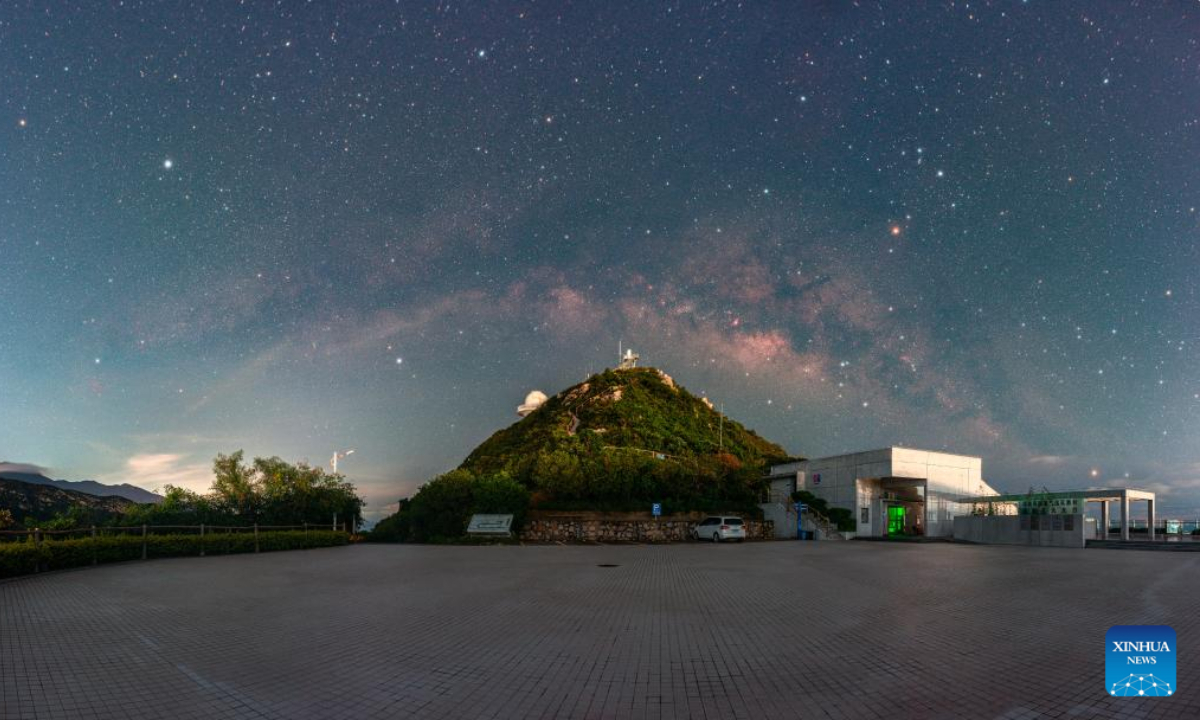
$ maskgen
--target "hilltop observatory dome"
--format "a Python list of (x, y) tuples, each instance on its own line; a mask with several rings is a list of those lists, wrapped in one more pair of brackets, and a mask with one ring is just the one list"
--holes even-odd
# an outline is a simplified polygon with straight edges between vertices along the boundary
[(534, 411), (543, 404), (547, 400), (547, 396), (542, 392), (538, 390), (532, 390), (525, 398), (524, 403), (517, 407), (517, 414), (521, 417), (525, 417)]

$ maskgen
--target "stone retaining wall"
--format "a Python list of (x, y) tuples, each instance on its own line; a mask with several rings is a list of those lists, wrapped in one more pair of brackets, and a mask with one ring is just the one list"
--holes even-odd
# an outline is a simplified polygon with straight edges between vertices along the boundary
[[(546, 512), (533, 511), (527, 518), (520, 534), (521, 541), (540, 542), (601, 542), (658, 543), (681, 542), (689, 540), (692, 527), (709, 515), (705, 513), (676, 514), (654, 518), (648, 513)], [(755, 540), (774, 539), (773, 522), (745, 519), (746, 539)]]

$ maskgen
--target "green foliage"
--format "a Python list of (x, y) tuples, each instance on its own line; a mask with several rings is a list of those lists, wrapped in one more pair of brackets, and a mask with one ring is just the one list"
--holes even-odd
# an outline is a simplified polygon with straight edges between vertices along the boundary
[(523, 420), (494, 434), (469, 455), (460, 468), (481, 477), (502, 471), (533, 491), (533, 507), (564, 510), (642, 510), (654, 501), (676, 510), (757, 512), (757, 502), (764, 486), (763, 477), (767, 464), (788, 459), (786, 451), (710, 408), (705, 402), (667, 380), (653, 367), (631, 370), (605, 371), (551, 398)]
[(413, 499), (408, 511), (412, 539), (423, 542), (462, 536), (465, 532), (472, 509), (474, 477), (470, 471), (460, 469), (438, 476), (421, 487)]
[(784, 448), (765, 440), (732, 419), (724, 418), (681, 386), (669, 384), (655, 368), (644, 368), (604, 372), (552, 397), (528, 417), (492, 435), (469, 455), (461, 466), (481, 476), (503, 470), (530, 487), (542, 454), (560, 451), (577, 457), (598, 455), (605, 448), (635, 448), (644, 452), (687, 458), (710, 458), (721, 452), (737, 459), (740, 464), (763, 469), (767, 464), (790, 459)]
[(18, 529), (33, 527), (68, 529), (73, 527), (112, 522), (137, 504), (123, 497), (111, 496), (101, 497), (53, 486), (39, 485), (0, 477), (0, 506), (6, 509), (5, 517)]
[(792, 493), (792, 501), (805, 503), (814, 510), (824, 516), (832, 523), (836, 525), (837, 530), (845, 532), (851, 532), (857, 529), (856, 519), (852, 510), (838, 507), (829, 507), (825, 500), (807, 491), (799, 490)]
[(39, 526), (45, 530), (61, 530), (87, 527), (95, 522), (95, 515), (86, 508), (79, 506), (73, 506), (65, 512), (56, 513), (53, 518), (40, 522)]
[(365, 539), (369, 542), (402, 542), (408, 540), (411, 534), (411, 524), (408, 511), (411, 501), (407, 499), (401, 499), (398, 504), (398, 511), (392, 515), (386, 517), (378, 522), (370, 532), (366, 534)]
[(829, 509), (825, 500), (807, 491), (798, 490), (792, 493), (792, 498), (793, 502), (804, 503), (819, 513), (827, 516)]
[(524, 419), (496, 433), (474, 450), (458, 469), (430, 481), (394, 515), (381, 521), (372, 535), (372, 540), (446, 541), (461, 538), (472, 513), (512, 513), (518, 529), (528, 507), (557, 510), (646, 511), (654, 501), (663, 504), (664, 512), (727, 511), (759, 516), (758, 500), (765, 488), (765, 465), (788, 459), (786, 451), (719, 413), (653, 368), (604, 372), (551, 398)]
[(477, 479), (473, 486), (472, 514), (480, 513), (487, 514), (513, 514), (513, 528), (519, 528), (523, 523), (530, 504), (530, 492), (520, 483), (515, 481), (504, 472), (494, 475)]
[(834, 523), (839, 531), (846, 532), (851, 532), (856, 530), (857, 526), (853, 511), (845, 508), (838, 507), (834, 507), (829, 509), (827, 516), (830, 521)]
[(0, 509), (0, 530), (14, 524), (13, 516), (8, 509)]
[[(94, 538), (46, 539), (39, 546), (31, 539), (21, 541), (0, 543), (0, 578), (33, 573), (40, 562), (42, 570), (54, 570), (103, 563), (142, 559), (143, 537), (139, 534), (105, 534)], [(145, 540), (147, 558), (161, 558), (199, 555), (202, 548), (207, 555), (255, 552), (255, 534), (245, 531), (230, 532), (219, 531), (207, 533), (203, 538), (198, 534), (148, 534)], [(324, 547), (347, 544), (347, 533), (328, 530), (259, 532), (258, 547), (261, 552)]]
[(290, 464), (277, 457), (257, 458), (250, 464), (243, 462), (243, 452), (239, 450), (229, 455), (219, 455), (214, 462), (214, 482), (210, 494), (201, 494), (168, 485), (163, 502), (138, 506), (120, 520), (118, 524), (190, 524), (251, 525), (255, 523), (270, 525), (328, 524), (336, 513), (340, 522), (351, 522), (356, 529), (361, 521), (362, 500), (357, 495), (355, 487), (340, 474), (327, 473), (323, 468), (310, 466), (304, 463)]
[(390, 542), (413, 540), (420, 542), (447, 542), (464, 536), (471, 515), (479, 513), (494, 514), (513, 514), (513, 531), (518, 530), (523, 522), (530, 503), (530, 492), (521, 484), (502, 472), (480, 478), (475, 477), (470, 471), (459, 469), (440, 476), (423, 485), (411, 501), (401, 501), (398, 512), (379, 522), (368, 538), (373, 541)]

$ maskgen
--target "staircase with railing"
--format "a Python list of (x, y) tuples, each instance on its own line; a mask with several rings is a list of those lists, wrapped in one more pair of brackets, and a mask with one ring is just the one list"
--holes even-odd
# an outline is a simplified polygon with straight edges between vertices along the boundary
[[(810, 506), (805, 510), (803, 519), (801, 523), (801, 529), (808, 531), (817, 531), (819, 539), (842, 541), (847, 539), (838, 529), (836, 524), (827, 517)], [(794, 528), (797, 524), (797, 513), (794, 503), (790, 497), (774, 493), (765, 499), (768, 503), (779, 506), (785, 511), (790, 525)]]
[(821, 539), (842, 541), (846, 539), (838, 529), (835, 523), (822, 514), (814, 510), (810, 507), (804, 513), (807, 517), (808, 523), (821, 533)]

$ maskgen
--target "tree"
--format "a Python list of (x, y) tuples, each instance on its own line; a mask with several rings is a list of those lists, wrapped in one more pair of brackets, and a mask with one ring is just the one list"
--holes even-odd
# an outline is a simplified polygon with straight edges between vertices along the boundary
[(408, 510), (411, 500), (404, 498), (398, 502), (398, 508), (397, 512), (379, 521), (370, 532), (368, 539), (373, 542), (404, 542), (410, 538), (411, 526)]
[(423, 485), (411, 500), (401, 500), (396, 513), (380, 521), (370, 535), (372, 540), (383, 542), (414, 540), (418, 542), (436, 542), (456, 539), (464, 536), (471, 514), (513, 514), (513, 530), (517, 532), (523, 522), (530, 503), (530, 492), (523, 484), (502, 471), (478, 478), (468, 470), (458, 469), (439, 476)]
[(323, 468), (310, 466), (305, 463), (291, 464), (277, 457), (255, 458), (251, 464), (245, 463), (242, 450), (226, 455), (220, 453), (214, 461), (214, 482), (208, 495), (168, 485), (163, 502), (156, 505), (142, 505), (125, 519), (150, 524), (216, 524), (247, 525), (253, 523), (273, 525), (328, 525), (336, 515), (340, 524), (346, 522), (355, 530), (360, 526), (363, 503), (354, 486), (340, 474), (327, 473)]
[(477, 480), (473, 488), (473, 498), (472, 509), (473, 513), (495, 514), (513, 514), (512, 528), (519, 529), (523, 522), (530, 503), (530, 494), (528, 488), (502, 472), (495, 475)]
[(473, 504), (473, 492), (474, 476), (470, 471), (459, 469), (439, 476), (423, 485), (414, 497), (408, 512), (413, 539), (421, 542), (456, 538), (464, 535)]
[(218, 502), (222, 504), (226, 510), (236, 515), (256, 519), (258, 510), (257, 495), (254, 480), (254, 469), (243, 463), (244, 454), (241, 449), (229, 455), (219, 454), (213, 463), (214, 479), (212, 490)]

